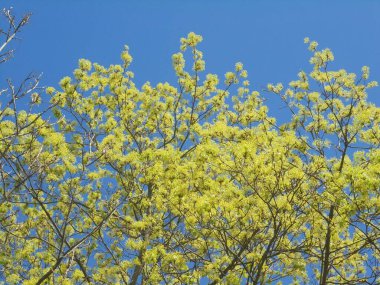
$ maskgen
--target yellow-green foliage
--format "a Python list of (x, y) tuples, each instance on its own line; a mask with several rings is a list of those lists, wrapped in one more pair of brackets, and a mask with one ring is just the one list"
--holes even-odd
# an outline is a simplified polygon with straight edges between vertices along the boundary
[[(205, 62), (198, 45), (202, 40), (201, 36), (191, 33), (181, 41), (180, 52), (173, 55), (172, 60), (177, 82), (173, 85), (166, 82), (152, 86), (148, 81), (139, 89), (133, 81), (134, 74), (129, 69), (132, 59), (127, 45), (121, 55), (122, 64), (107, 67), (82, 59), (71, 77), (62, 78), (59, 88), (47, 88), (46, 93), (51, 97), (49, 111), (43, 116), (29, 112), (2, 107), (0, 121), (0, 277), (7, 284), (146, 284), (198, 284), (202, 278), (209, 284), (347, 284), (378, 283), (380, 244), (379, 206), (380, 166), (380, 109), (367, 101), (367, 89), (376, 86), (376, 82), (368, 82), (369, 68), (363, 67), (361, 76), (342, 70), (330, 70), (329, 63), (335, 58), (329, 49), (319, 50), (317, 42), (304, 39), (312, 53), (310, 74), (303, 71), (287, 87), (281, 84), (268, 84), (268, 91), (277, 94), (288, 107), (289, 120), (282, 125), (268, 115), (268, 108), (259, 92), (250, 89), (247, 72), (240, 61), (223, 79), (214, 74), (205, 74)], [(190, 68), (186, 68), (185, 59), (191, 56)], [(40, 103), (41, 97), (33, 95), (34, 103)]]

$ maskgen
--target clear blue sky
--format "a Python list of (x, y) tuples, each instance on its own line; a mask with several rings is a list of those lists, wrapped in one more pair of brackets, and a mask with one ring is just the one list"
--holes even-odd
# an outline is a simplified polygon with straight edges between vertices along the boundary
[[(318, 41), (321, 47), (328, 47), (333, 50), (336, 60), (336, 67), (359, 73), (362, 65), (371, 66), (372, 79), (380, 81), (380, 1), (374, 0), (309, 1), (305, 0), (294, 1), (246, 0), (223, 1), (219, 0), (133, 1), (68, 0), (64, 1), (20, 0), (16, 1), (2, 0), (2, 7), (13, 6), (18, 15), (29, 11), (33, 13), (30, 23), (24, 30), (18, 43), (14, 60), (0, 66), (0, 81), (2, 85), (6, 77), (20, 79), (31, 71), (43, 74), (42, 84), (46, 86), (56, 86), (61, 77), (71, 74), (79, 58), (86, 58), (104, 65), (119, 63), (119, 56), (124, 44), (128, 44), (135, 59), (131, 68), (135, 73), (138, 85), (148, 80), (154, 83), (168, 80), (172, 82), (171, 54), (177, 51), (179, 44), (179, 38), (192, 31), (203, 35), (204, 41), (200, 47), (205, 53), (207, 71), (220, 74), (232, 69), (235, 62), (242, 60), (249, 72), (249, 78), (255, 89), (261, 90), (269, 82), (287, 82), (296, 78), (296, 74), (302, 69), (310, 70), (308, 59), (310, 54), (303, 43), (303, 38), (307, 36)], [(371, 95), (371, 101), (380, 103), (380, 90), (375, 89)], [(272, 107), (271, 114), (276, 116), (275, 99), (269, 97), (267, 103)]]
[[(363, 65), (368, 65), (371, 69), (372, 79), (380, 81), (380, 0), (332, 0), (328, 1), (318, 0), (260, 0), (228, 0), (154, 0), (146, 1), (110, 0), (106, 1), (94, 0), (67, 0), (63, 1), (41, 0), (1, 0), (2, 7), (12, 6), (18, 15), (28, 12), (33, 13), (30, 23), (21, 34), (22, 40), (17, 42), (15, 58), (10, 62), (0, 65), (0, 89), (5, 83), (4, 79), (10, 77), (20, 81), (30, 72), (43, 73), (42, 85), (56, 87), (63, 76), (70, 75), (76, 66), (79, 58), (86, 58), (104, 65), (119, 63), (119, 55), (124, 45), (128, 44), (134, 59), (131, 69), (135, 72), (137, 85), (149, 80), (154, 84), (160, 81), (172, 81), (171, 55), (178, 50), (180, 38), (193, 31), (204, 36), (204, 41), (200, 47), (205, 54), (207, 72), (222, 74), (232, 69), (237, 61), (243, 62), (248, 70), (249, 78), (255, 89), (262, 90), (268, 82), (281, 82), (286, 83), (294, 79), (301, 69), (309, 71), (311, 67), (308, 61), (310, 55), (302, 39), (307, 36), (319, 42), (321, 47), (328, 47), (333, 50), (336, 60), (335, 67), (358, 73)], [(270, 114), (279, 117), (283, 115), (275, 98), (269, 96), (267, 103), (271, 108)], [(380, 106), (380, 87), (372, 91), (370, 99)]]

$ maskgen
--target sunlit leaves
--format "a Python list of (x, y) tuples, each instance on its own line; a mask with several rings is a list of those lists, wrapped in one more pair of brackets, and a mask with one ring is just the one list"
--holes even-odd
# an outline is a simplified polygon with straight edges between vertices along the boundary
[(9, 284), (35, 284), (42, 281), (48, 284), (142, 284), (197, 284), (201, 278), (207, 278), (210, 284), (267, 284), (292, 279), (294, 284), (309, 284), (313, 282), (347, 282), (358, 284), (378, 281), (379, 209), (379, 127), (380, 109), (367, 101), (367, 89), (377, 84), (367, 82), (369, 71), (364, 66), (360, 78), (344, 70), (329, 70), (329, 63), (335, 58), (329, 49), (319, 50), (316, 42), (305, 39), (312, 53), (310, 73), (303, 71), (287, 86), (280, 83), (268, 85), (266, 90), (279, 96), (288, 108), (290, 120), (281, 125), (268, 115), (269, 110), (259, 92), (250, 89), (243, 63), (239, 62), (221, 78), (208, 72), (199, 46), (202, 36), (191, 33), (181, 40), (180, 51), (172, 56), (172, 65), (178, 82), (135, 85), (130, 67), (132, 57), (127, 45), (121, 53), (122, 64), (107, 67), (82, 59), (71, 77), (64, 77), (57, 88), (46, 88), (52, 105), (44, 117), (31, 112), (4, 108), (0, 116), (1, 161), (0, 238), (4, 245), (0, 254), (0, 269)]

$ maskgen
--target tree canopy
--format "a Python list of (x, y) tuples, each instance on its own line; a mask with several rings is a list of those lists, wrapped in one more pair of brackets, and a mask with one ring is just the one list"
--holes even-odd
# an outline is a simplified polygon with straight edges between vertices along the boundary
[(329, 68), (334, 57), (330, 49), (318, 49), (317, 42), (304, 39), (311, 53), (311, 71), (300, 71), (297, 79), (284, 86), (280, 84), (268, 84), (266, 92), (282, 98), (289, 119), (283, 124), (269, 115), (264, 96), (251, 88), (243, 64), (239, 63), (222, 78), (206, 72), (202, 53), (198, 46), (203, 37), (190, 32), (187, 37), (181, 39), (180, 51), (171, 57), (177, 81), (172, 84), (166, 82), (152, 86), (148, 81), (139, 88), (133, 81), (134, 75), (129, 66), (132, 61), (127, 45), (121, 54), (121, 64), (106, 67), (82, 58), (71, 77), (64, 77), (57, 88), (48, 87), (45, 94), (32, 93), (29, 105), (15, 104), (25, 99), (1, 94), (0, 123), (0, 278), (4, 284), (319, 284), (378, 284), (380, 280), (380, 191), (380, 108), (367, 100), (367, 90), (378, 84), (369, 80), (369, 67), (363, 67), (360, 75)]

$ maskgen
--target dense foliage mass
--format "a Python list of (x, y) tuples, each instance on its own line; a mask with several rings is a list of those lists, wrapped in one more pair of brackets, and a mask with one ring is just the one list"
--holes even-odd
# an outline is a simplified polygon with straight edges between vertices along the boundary
[[(31, 109), (17, 109), (15, 97), (6, 104), (5, 95), (1, 98), (0, 121), (0, 277), (6, 284), (339, 284), (378, 284), (380, 280), (380, 232), (379, 217), (380, 195), (380, 109), (367, 101), (367, 89), (376, 86), (376, 82), (368, 82), (369, 70), (364, 66), (360, 76), (342, 70), (329, 70), (333, 55), (329, 49), (318, 50), (316, 42), (305, 39), (311, 52), (312, 72), (299, 72), (297, 80), (290, 82), (288, 87), (278, 84), (268, 84), (268, 91), (281, 97), (289, 112), (289, 120), (282, 125), (268, 115), (268, 108), (259, 92), (250, 90), (247, 72), (239, 62), (221, 81), (216, 74), (204, 74), (205, 64), (198, 46), (203, 38), (191, 32), (181, 43), (180, 51), (172, 56), (173, 65), (178, 81), (174, 84), (160, 83), (153, 87), (148, 81), (139, 89), (135, 84), (129, 66), (132, 60), (127, 46), (121, 55), (122, 64), (105, 67), (82, 59), (72, 77), (63, 78), (58, 89), (46, 88), (50, 103), (37, 106), (46, 95), (32, 94)], [(192, 68), (185, 68), (185, 59), (192, 64)]]

